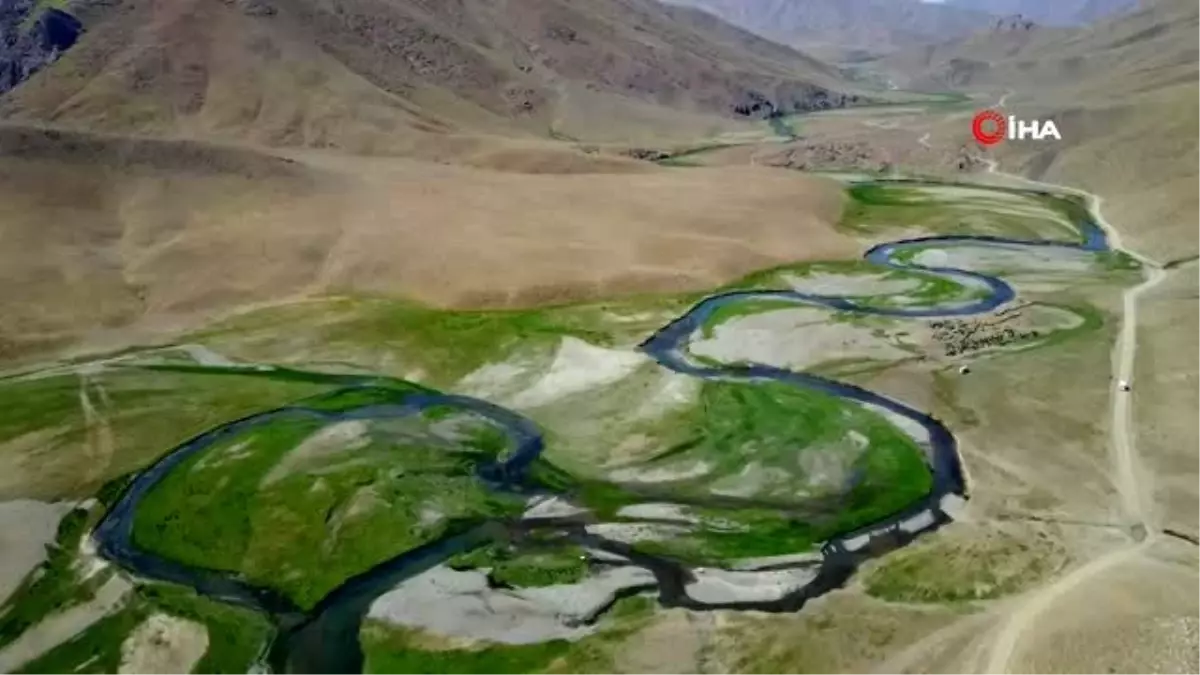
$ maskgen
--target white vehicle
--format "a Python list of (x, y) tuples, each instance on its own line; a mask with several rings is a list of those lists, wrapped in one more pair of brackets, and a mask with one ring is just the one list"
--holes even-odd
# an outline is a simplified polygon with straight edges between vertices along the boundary
[(1119, 380), (1119, 386), (1120, 390), (1126, 392), (1131, 390), (1131, 384), (1126, 380)]

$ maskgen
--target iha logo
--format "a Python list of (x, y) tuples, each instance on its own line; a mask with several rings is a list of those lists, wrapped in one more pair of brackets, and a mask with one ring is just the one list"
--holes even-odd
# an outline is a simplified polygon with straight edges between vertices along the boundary
[(1050, 138), (1063, 140), (1053, 120), (1040, 121), (1036, 120), (1019, 120), (1014, 116), (1005, 117), (995, 110), (983, 110), (975, 116), (972, 123), (972, 132), (978, 143), (984, 146), (995, 145), (1006, 139), (1011, 140), (1043, 140)]

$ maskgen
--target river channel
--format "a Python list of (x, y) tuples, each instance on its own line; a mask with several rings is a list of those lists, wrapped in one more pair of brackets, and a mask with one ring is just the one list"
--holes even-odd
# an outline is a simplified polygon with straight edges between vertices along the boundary
[[(140, 550), (132, 541), (133, 515), (140, 501), (163, 477), (193, 455), (234, 434), (282, 418), (310, 418), (331, 422), (347, 419), (375, 419), (411, 415), (432, 406), (452, 406), (484, 416), (507, 431), (513, 451), (502, 460), (477, 467), (479, 478), (496, 490), (533, 491), (524, 471), (541, 453), (544, 441), (536, 425), (520, 414), (475, 398), (433, 393), (414, 393), (395, 406), (374, 404), (337, 412), (291, 405), (229, 422), (182, 443), (135, 477), (92, 534), (100, 555), (138, 577), (185, 585), (210, 598), (256, 609), (274, 618), (278, 634), (263, 661), (275, 672), (356, 672), (363, 666), (358, 633), (370, 603), (400, 582), (490, 539), (496, 522), (457, 532), (391, 559), (344, 582), (306, 613), (281, 594), (249, 584), (235, 575), (193, 567)], [(1002, 279), (962, 269), (924, 266), (901, 260), (904, 250), (932, 245), (1066, 248), (1094, 252), (1110, 250), (1105, 236), (1089, 214), (1087, 222), (1078, 223), (1080, 242), (1032, 241), (982, 236), (936, 236), (890, 242), (868, 249), (864, 259), (882, 266), (929, 273), (953, 280), (968, 280), (987, 288), (987, 296), (940, 307), (887, 308), (864, 306), (847, 297), (774, 290), (735, 291), (707, 297), (645, 340), (640, 348), (665, 369), (708, 380), (780, 382), (845, 398), (901, 416), (922, 428), (929, 438), (922, 445), (933, 480), (929, 494), (889, 517), (824, 543), (820, 571), (812, 582), (782, 598), (766, 602), (741, 602), (718, 605), (696, 603), (683, 592), (689, 570), (675, 561), (634, 551), (622, 544), (587, 535), (576, 525), (561, 523), (561, 529), (587, 541), (588, 545), (621, 554), (655, 573), (662, 605), (707, 609), (721, 608), (784, 612), (798, 610), (808, 600), (843, 584), (863, 559), (897, 547), (950, 520), (943, 507), (949, 494), (964, 498), (966, 489), (955, 437), (941, 422), (900, 402), (858, 386), (765, 365), (720, 366), (688, 358), (685, 344), (713, 312), (729, 304), (766, 298), (781, 299), (844, 311), (893, 317), (930, 318), (985, 314), (1014, 299), (1015, 291)], [(374, 379), (340, 376), (348, 388), (373, 386)], [(873, 181), (881, 186), (895, 181)]]

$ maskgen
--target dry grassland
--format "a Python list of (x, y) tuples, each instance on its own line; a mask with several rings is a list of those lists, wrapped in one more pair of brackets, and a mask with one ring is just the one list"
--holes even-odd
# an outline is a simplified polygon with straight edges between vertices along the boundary
[(1195, 536), (1200, 533), (1197, 517), (1199, 463), (1196, 450), (1199, 444), (1196, 413), (1200, 406), (1197, 396), (1200, 366), (1197, 362), (1197, 334), (1195, 330), (1198, 322), (1197, 267), (1193, 264), (1171, 271), (1165, 281), (1141, 297), (1139, 304), (1139, 346), (1136, 365), (1138, 375), (1137, 392), (1133, 414), (1137, 424), (1136, 448), (1153, 473), (1152, 487), (1157, 501), (1157, 524)]
[(753, 270), (792, 260), (853, 257), (858, 246), (831, 228), (841, 211), (842, 195), (834, 183), (795, 174), (749, 168), (703, 171), (670, 170), (616, 158), (512, 144), (483, 147), (465, 159), (479, 168), (406, 160), (303, 153), (287, 159), (246, 150), (188, 142), (113, 139), (77, 134), (7, 129), (0, 137), (6, 150), (0, 163), (0, 267), (2, 278), (0, 340), (10, 357), (136, 324), (159, 321), (170, 327), (249, 304), (330, 292), (354, 291), (407, 297), (446, 307), (519, 305), (645, 292), (708, 288)]

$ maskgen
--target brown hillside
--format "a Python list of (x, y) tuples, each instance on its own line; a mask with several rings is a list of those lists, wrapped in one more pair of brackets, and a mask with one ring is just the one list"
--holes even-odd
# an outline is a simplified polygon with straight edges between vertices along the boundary
[(699, 9), (776, 41), (836, 59), (852, 56), (856, 53), (879, 54), (903, 48), (964, 36), (994, 23), (994, 16), (948, 3), (923, 2), (919, 0), (664, 0), (670, 3)]
[(340, 292), (379, 292), (449, 307), (524, 304), (625, 293), (706, 288), (752, 269), (792, 259), (850, 254), (854, 247), (828, 227), (840, 208), (839, 190), (825, 181), (753, 170), (679, 172), (632, 160), (600, 143), (576, 147), (544, 138), (565, 135), (611, 141), (715, 136), (730, 131), (764, 132), (767, 103), (787, 108), (841, 104), (837, 75), (819, 62), (702, 14), (640, 0), (75, 0), (65, 4), (86, 26), (77, 44), (0, 98), (0, 266), (8, 292), (0, 297), (0, 351), (10, 357), (101, 338), (127, 344), (131, 327), (170, 327), (258, 303)]
[(767, 113), (766, 103), (788, 110), (839, 104), (847, 87), (825, 64), (694, 12), (662, 6), (650, 0), (155, 0), (77, 0), (76, 9), (87, 27), (80, 41), (57, 61), (0, 98), (0, 117), (28, 123), (51, 123), (95, 131), (241, 139), (268, 145), (334, 147), (356, 152), (409, 151), (417, 136), (455, 132), (548, 135), (566, 123), (574, 135), (588, 135), (587, 125), (571, 124), (581, 106), (571, 97), (598, 98), (617, 128), (649, 105), (705, 117), (707, 127), (736, 116), (735, 107), (758, 119)]
[(173, 328), (252, 304), (327, 293), (366, 292), (409, 297), (442, 306), (506, 306), (640, 292), (705, 289), (751, 270), (791, 260), (853, 256), (858, 245), (831, 230), (841, 207), (840, 189), (824, 180), (762, 169), (672, 171), (641, 163), (515, 146), (474, 156), (480, 166), (518, 165), (519, 173), (413, 161), (305, 152), (292, 159), (188, 141), (138, 140), (0, 127), (0, 318), (0, 358), (15, 358), (82, 341), (127, 344), (131, 328)]
[[(1125, 243), (1163, 261), (1195, 254), (1200, 248), (1196, 229), (1198, 152), (1196, 127), (1200, 114), (1198, 95), (1197, 3), (1187, 0), (1154, 0), (1134, 13), (1081, 29), (1036, 29), (1026, 33), (992, 32), (891, 60), (894, 75), (907, 71), (913, 86), (959, 86), (999, 96), (1007, 90), (1006, 110), (1022, 118), (1055, 120), (1064, 140), (1050, 144), (1006, 143), (991, 151), (1005, 169), (1048, 181), (1074, 185), (1096, 192), (1105, 199), (1105, 215), (1127, 232)], [(968, 119), (952, 122), (965, 141), (970, 137)]]

